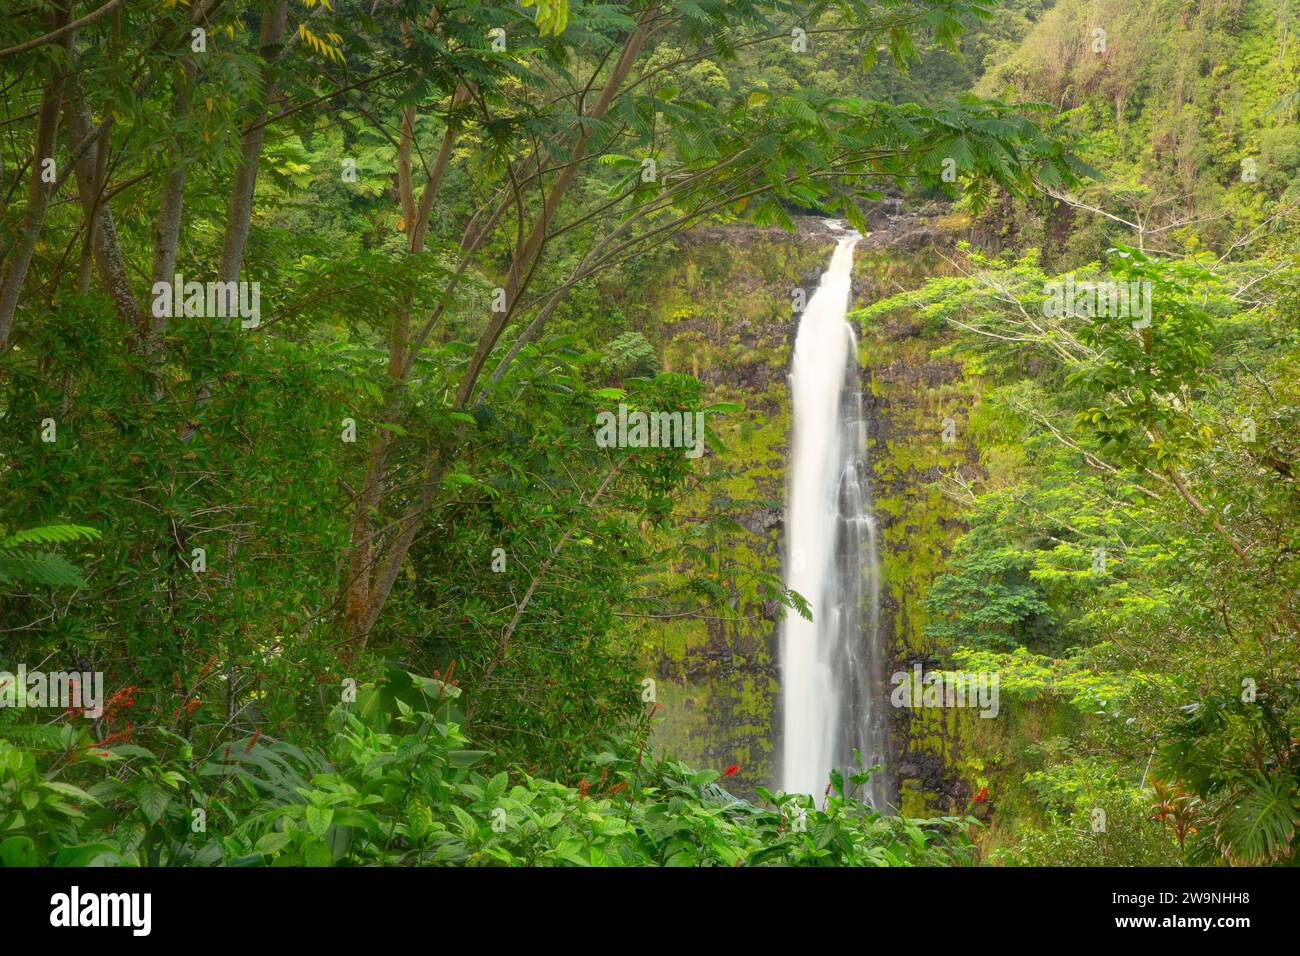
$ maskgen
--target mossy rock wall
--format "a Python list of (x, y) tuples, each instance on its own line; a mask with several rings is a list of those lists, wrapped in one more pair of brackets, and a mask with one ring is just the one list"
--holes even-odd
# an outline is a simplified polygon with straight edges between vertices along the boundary
[[(859, 360), (864, 372), (864, 408), (868, 422), (868, 453), (873, 479), (872, 487), (881, 551), (881, 625), (891, 657), (889, 673), (909, 671), (918, 661), (929, 670), (943, 650), (924, 636), (927, 614), (922, 603), (931, 580), (941, 571), (956, 538), (965, 530), (961, 504), (952, 497), (951, 475), (980, 478), (979, 456), (967, 429), (971, 408), (978, 399), (978, 383), (966, 380), (958, 363), (934, 356), (948, 341), (947, 332), (905, 317), (859, 327)], [(912, 815), (964, 810), (970, 791), (959, 770), (963, 713), (952, 709), (891, 710), (892, 743), (903, 811)], [(900, 287), (909, 289), (946, 270), (947, 263), (932, 246), (904, 258), (896, 248), (867, 253), (855, 261), (855, 276), (862, 275), (858, 307)]]

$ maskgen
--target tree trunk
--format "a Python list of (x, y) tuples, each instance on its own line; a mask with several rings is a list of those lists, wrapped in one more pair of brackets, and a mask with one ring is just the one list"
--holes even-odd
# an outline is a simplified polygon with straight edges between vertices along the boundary
[(0, 285), (0, 353), (8, 347), (14, 314), (41, 229), (53, 185), (42, 181), (43, 159), (53, 156), (61, 97), (59, 79), (54, 79), (45, 87), (38, 116), (26, 210)]
[[(228, 207), (227, 221), (217, 279), (222, 282), (238, 281), (250, 228), (254, 192), (266, 126), (255, 121), (241, 135), (240, 159), (236, 171)], [(282, 0), (262, 21), (259, 37), (263, 58), (268, 61), (264, 76), (269, 73), (272, 48), (282, 40), (287, 21), (287, 0)], [(273, 98), (273, 86), (267, 78), (265, 99)]]
[[(131, 331), (134, 349), (140, 351), (148, 340), (149, 328), (133, 294), (115, 222), (110, 207), (98, 201), (96, 156), (86, 154), (77, 162), (74, 170), (82, 203), (87, 215), (87, 228), (93, 230), (92, 252), (102, 285), (112, 300), (118, 316)], [(65, 122), (70, 142), (81, 142), (92, 133), (92, 121), (89, 109), (81, 92), (74, 87), (65, 101)]]
[[(174, 279), (183, 212), (186, 169), (181, 160), (181, 149), (174, 149), (171, 156), (172, 168), (165, 183), (154, 233), (151, 283), (170, 282)], [(197, 77), (197, 67), (192, 59), (186, 63), (185, 77), (176, 93), (176, 107), (179, 114), (189, 113), (192, 86)], [(154, 317), (153, 322), (154, 333), (159, 335), (165, 330), (167, 319)]]
[[(364, 643), (395, 579), (396, 571), (388, 575), (388, 560), (371, 581), (376, 555), (374, 524), (382, 510), (392, 434), (390, 429), (378, 427), (367, 465), (367, 469), (352, 521), (348, 559), (343, 624), (349, 639)], [(456, 135), (454, 127), (448, 125), (417, 205), (413, 193), (410, 168), (410, 154), (414, 132), (415, 112), (409, 108), (404, 114), (397, 164), (398, 186), (408, 237), (408, 253), (423, 252), (433, 203), (450, 160)], [(411, 297), (408, 293), (400, 299), (390, 338), (387, 399), (381, 421), (388, 424), (398, 419), (404, 399), (404, 381), (410, 370), (409, 342)], [(414, 534), (407, 535), (407, 526), (416, 525), (431, 503), (437, 483), (426, 480), (421, 489), (420, 504), (404, 519), (393, 546), (404, 556)], [(453, 94), (451, 104), (453, 108), (468, 98), (469, 92), (462, 87)]]

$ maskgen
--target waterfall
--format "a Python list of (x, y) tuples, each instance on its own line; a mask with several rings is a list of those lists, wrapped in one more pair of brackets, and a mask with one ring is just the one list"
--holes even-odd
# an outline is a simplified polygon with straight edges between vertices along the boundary
[[(861, 237), (855, 232), (840, 239), (817, 289), (801, 315), (790, 374), (793, 422), (785, 523), (785, 583), (809, 601), (813, 622), (789, 612), (781, 628), (782, 742), (782, 790), (822, 798), (832, 768), (841, 768), (846, 776), (857, 769), (856, 750), (866, 766), (885, 761), (888, 732), (885, 709), (885, 661), (879, 635), (879, 575), (876, 527), (867, 489), (866, 435), (859, 381), (855, 333), (846, 321), (854, 247)], [(885, 774), (877, 773), (860, 794), (883, 813), (891, 797)]]

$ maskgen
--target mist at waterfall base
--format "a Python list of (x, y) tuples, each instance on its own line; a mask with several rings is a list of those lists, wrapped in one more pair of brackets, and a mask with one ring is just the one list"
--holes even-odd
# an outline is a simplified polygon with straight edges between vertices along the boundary
[[(852, 791), (849, 774), (885, 761), (888, 729), (884, 707), (884, 655), (879, 633), (879, 574), (876, 530), (867, 487), (866, 442), (854, 331), (846, 320), (856, 233), (847, 233), (838, 241), (829, 265), (800, 318), (790, 375), (793, 423), (785, 521), (785, 584), (810, 602), (812, 622), (790, 611), (781, 626), (782, 721), (780, 787), (785, 792), (811, 794), (821, 805), (834, 767), (844, 773), (846, 790)], [(891, 800), (886, 772), (877, 772), (857, 794), (883, 813)]]

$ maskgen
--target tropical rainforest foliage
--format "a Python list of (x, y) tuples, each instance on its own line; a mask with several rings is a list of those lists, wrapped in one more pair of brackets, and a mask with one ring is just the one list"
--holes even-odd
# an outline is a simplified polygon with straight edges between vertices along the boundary
[[(1268, 3), (1110, 5), (1108, 10), (1063, 1), (1046, 14), (1017, 54), (987, 72), (982, 87), (1010, 83), (1062, 102), (1100, 175), (1051, 206), (1010, 210), (1001, 222), (1009, 235), (1037, 236), (1042, 248), (963, 249), (953, 275), (877, 303), (861, 316), (868, 323), (900, 310), (956, 334), (941, 348), (982, 383), (970, 424), (985, 473), (974, 481), (953, 472), (948, 492), (968, 505), (969, 528), (927, 593), (928, 632), (963, 670), (998, 672), (1004, 694), (1021, 703), (1005, 725), (973, 729), (972, 759), (999, 813), (984, 847), (995, 857), (1039, 863), (1293, 863), (1300, 836), (1300, 752), (1297, 515), (1298, 356), (1297, 155), (1296, 98), (1295, 7)], [(1150, 318), (1054, 314), (1047, 300), (1069, 280), (1150, 284)], [(1090, 55), (1093, 22), (1108, 24), (1105, 52)]]
[[(1298, 16), (1287, 0), (1163, 0), (1154, 4), (949, 0), (687, 0), (468, 2), (457, 0), (2, 0), (0, 157), (0, 682), (0, 863), (84, 865), (905, 865), (998, 863), (1291, 863), (1300, 840), (1297, 462), (1300, 403), (1296, 205), (1300, 164)], [(729, 495), (726, 468), (705, 467), (675, 448), (605, 448), (592, 439), (597, 414), (617, 408), (702, 410), (711, 462), (746, 467), (722, 426), (740, 407), (663, 361), (672, 344), (646, 319), (650, 302), (705, 228), (785, 227), (812, 210), (868, 230), (867, 210), (887, 197), (906, 203), (948, 198), (968, 235), (942, 275), (866, 306), (858, 322), (914, 317), (978, 387), (970, 423), (982, 477), (951, 476), (964, 527), (926, 593), (927, 631), (948, 664), (1002, 674), (1004, 718), (968, 722), (963, 768), (994, 813), (879, 814), (860, 798), (871, 768), (833, 777), (818, 801), (758, 787), (743, 800), (724, 789), (738, 768), (691, 769), (655, 745), (658, 704), (644, 635), (676, 619), (810, 612), (774, 568), (726, 552), (751, 504)], [(1045, 286), (1067, 275), (1151, 284), (1152, 322), (1044, 316)], [(104, 675), (101, 712), (42, 704), (12, 675), (25, 670)]]

